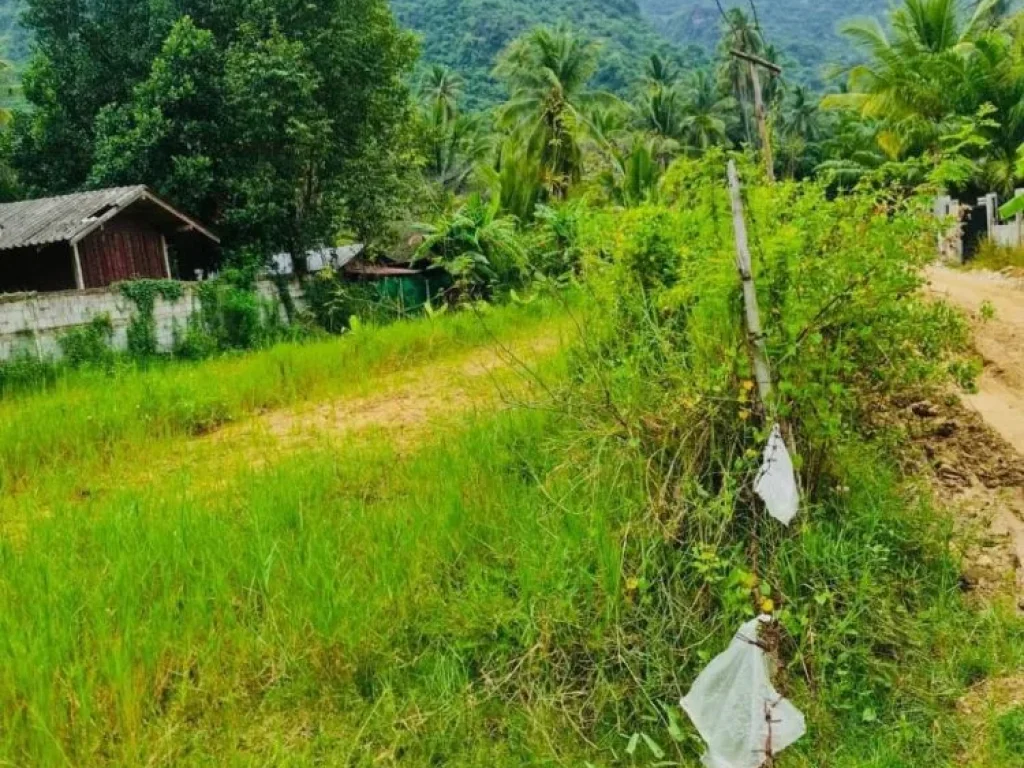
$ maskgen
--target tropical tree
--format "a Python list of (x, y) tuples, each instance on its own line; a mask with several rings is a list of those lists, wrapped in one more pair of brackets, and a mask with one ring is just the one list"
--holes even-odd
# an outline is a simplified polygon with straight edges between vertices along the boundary
[[(865, 119), (882, 121), (879, 140), (884, 151), (894, 158), (933, 146), (946, 129), (942, 122), (953, 115), (970, 115), (978, 110), (979, 82), (967, 76), (979, 53), (978, 43), (992, 28), (996, 0), (981, 0), (969, 16), (962, 16), (958, 0), (907, 0), (890, 14), (891, 35), (876, 18), (848, 22), (842, 30), (865, 54), (868, 61), (850, 68), (848, 91), (825, 98), (825, 107), (852, 109)], [(990, 79), (986, 72), (982, 81)]]
[(682, 134), (684, 143), (691, 151), (702, 152), (713, 146), (725, 146), (729, 144), (728, 130), (735, 118), (738, 104), (732, 97), (722, 96), (710, 74), (702, 69), (693, 74), (687, 89), (682, 121)]
[(431, 117), (431, 122), (435, 125), (442, 125), (454, 120), (459, 111), (459, 103), (463, 93), (465, 82), (461, 76), (444, 65), (434, 65), (428, 71), (421, 84), (420, 91), (420, 96)]
[(821, 160), (821, 144), (826, 132), (818, 98), (812, 95), (805, 86), (796, 85), (790, 90), (778, 110), (777, 128), (778, 158), (789, 178), (807, 176)]
[(443, 216), (435, 223), (421, 226), (425, 237), (417, 251), (418, 258), (428, 259), (445, 269), (453, 278), (455, 287), (453, 299), (485, 297), (498, 288), (514, 286), (523, 278), (525, 266), (525, 250), (513, 217), (500, 214), (500, 199), (494, 198), (489, 200), (478, 194), (472, 194), (458, 210)]
[(494, 72), (507, 83), (512, 98), (500, 109), (499, 123), (509, 129), (543, 171), (547, 190), (556, 199), (564, 198), (571, 185), (581, 180), (583, 169), (582, 140), (587, 131), (587, 111), (594, 103), (604, 97), (589, 90), (588, 85), (597, 68), (599, 45), (579, 36), (566, 25), (554, 28), (542, 27), (534, 29), (512, 43), (502, 55)]

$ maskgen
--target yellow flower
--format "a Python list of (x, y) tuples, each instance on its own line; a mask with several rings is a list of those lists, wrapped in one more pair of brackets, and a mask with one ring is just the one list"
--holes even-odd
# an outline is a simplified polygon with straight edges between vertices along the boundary
[(748, 409), (743, 409), (739, 412), (739, 416), (742, 421), (746, 421), (751, 417), (751, 413)]
[(761, 607), (762, 613), (767, 614), (771, 614), (775, 611), (775, 606), (774, 601), (770, 598), (763, 598), (761, 603)]

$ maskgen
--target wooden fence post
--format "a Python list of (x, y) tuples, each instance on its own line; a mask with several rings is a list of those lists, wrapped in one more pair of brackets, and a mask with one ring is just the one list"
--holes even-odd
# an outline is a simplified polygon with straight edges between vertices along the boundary
[(742, 285), (748, 345), (750, 351), (761, 407), (767, 411), (773, 392), (772, 380), (765, 341), (760, 318), (756, 289), (752, 273), (752, 265), (742, 199), (739, 176), (734, 159), (728, 162), (728, 173), (736, 248), (736, 262)]

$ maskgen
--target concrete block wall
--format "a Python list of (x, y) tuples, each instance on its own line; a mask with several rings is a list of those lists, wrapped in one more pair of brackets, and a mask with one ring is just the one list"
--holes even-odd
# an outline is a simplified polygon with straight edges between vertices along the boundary
[[(59, 358), (61, 354), (59, 339), (72, 328), (88, 324), (93, 318), (105, 314), (110, 316), (114, 330), (113, 345), (119, 349), (127, 349), (127, 328), (137, 310), (133, 302), (123, 297), (116, 287), (81, 291), (0, 295), (0, 361), (26, 351), (43, 358)], [(191, 315), (200, 308), (197, 287), (193, 284), (185, 284), (182, 298), (172, 303), (158, 298), (154, 311), (158, 343), (162, 351), (171, 350), (176, 326), (183, 329)], [(274, 282), (264, 281), (258, 284), (258, 290), (265, 297), (279, 302), (278, 290)], [(291, 283), (289, 290), (297, 306), (302, 307), (302, 291), (298, 283)]]

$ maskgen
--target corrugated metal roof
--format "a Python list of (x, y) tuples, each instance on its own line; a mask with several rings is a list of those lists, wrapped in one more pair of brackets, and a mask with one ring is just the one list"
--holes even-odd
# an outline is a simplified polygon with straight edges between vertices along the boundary
[(143, 199), (149, 200), (210, 238), (219, 242), (215, 236), (196, 222), (155, 196), (143, 184), (83, 192), (54, 197), (0, 204), (0, 250), (76, 241), (125, 208)]
[(4, 204), (0, 205), (0, 250), (20, 247), (42, 245), (72, 240), (81, 231), (90, 227), (98, 213), (108, 213), (111, 207), (121, 208), (137, 199), (146, 192), (146, 187), (142, 186), (114, 188)]

